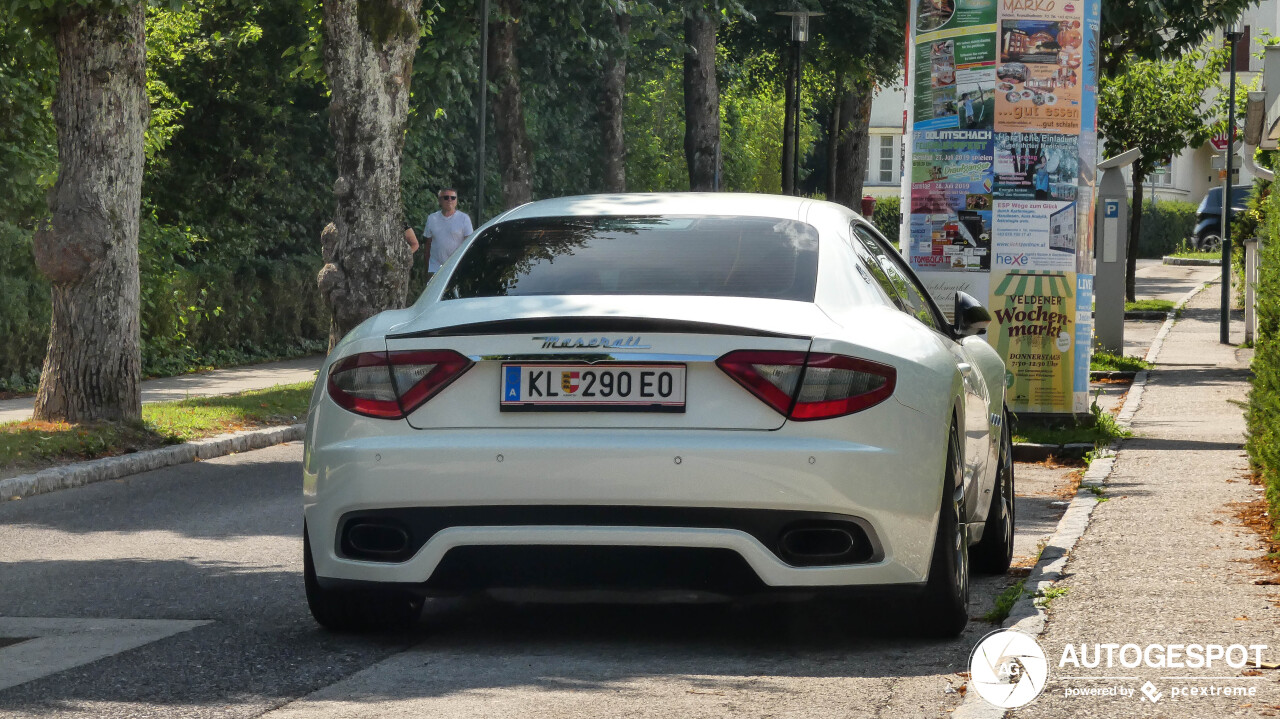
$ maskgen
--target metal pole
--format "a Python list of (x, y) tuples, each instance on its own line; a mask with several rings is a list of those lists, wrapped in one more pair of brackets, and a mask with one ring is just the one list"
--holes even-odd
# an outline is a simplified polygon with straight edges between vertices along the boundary
[(1229, 85), (1226, 172), (1223, 207), (1221, 222), (1222, 228), (1222, 258), (1220, 343), (1230, 345), (1231, 252), (1231, 244), (1230, 225), (1232, 201), (1232, 162), (1235, 145), (1236, 45), (1239, 35), (1233, 26), (1226, 35), (1229, 41), (1229, 65), (1230, 78)]
[(483, 223), (486, 156), (485, 143), (486, 135), (487, 105), (487, 61), (489, 0), (480, 0), (480, 64), (478, 98), (478, 130), (475, 171), (476, 191), (475, 196), (474, 217), (476, 226)]

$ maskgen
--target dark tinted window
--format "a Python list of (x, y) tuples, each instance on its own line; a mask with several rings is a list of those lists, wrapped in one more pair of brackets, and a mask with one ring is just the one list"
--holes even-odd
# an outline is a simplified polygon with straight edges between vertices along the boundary
[(942, 324), (929, 299), (926, 290), (918, 285), (898, 253), (876, 237), (869, 229), (855, 223), (853, 227), (854, 235), (870, 256), (868, 263), (878, 280), (882, 275), (875, 273), (878, 268), (883, 275), (882, 284), (887, 282), (886, 291), (895, 298), (902, 309), (933, 329), (941, 331)]
[(817, 269), (818, 234), (811, 225), (795, 221), (752, 217), (567, 217), (514, 220), (491, 227), (473, 241), (460, 259), (444, 293), (444, 299), (561, 294), (732, 296), (810, 301), (814, 300)]

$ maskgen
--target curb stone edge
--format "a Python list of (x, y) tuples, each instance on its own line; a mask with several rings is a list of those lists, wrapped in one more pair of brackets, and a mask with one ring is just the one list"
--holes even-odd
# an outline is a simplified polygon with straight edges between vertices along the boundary
[(0, 502), (10, 501), (69, 488), (78, 487), (175, 465), (216, 458), (235, 453), (264, 448), (302, 439), (305, 426), (304, 422), (221, 435), (167, 447), (48, 468), (34, 473), (0, 480)]

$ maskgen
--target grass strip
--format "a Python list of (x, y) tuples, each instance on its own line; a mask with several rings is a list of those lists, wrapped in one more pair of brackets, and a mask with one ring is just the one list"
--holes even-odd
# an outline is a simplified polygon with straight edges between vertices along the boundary
[(143, 405), (141, 423), (117, 423), (99, 422), (76, 424), (30, 420), (0, 424), (0, 469), (9, 471), (124, 454), (226, 433), (268, 426), (292, 424), (306, 416), (313, 383), (305, 382), (223, 396), (206, 397)]
[(1141, 358), (1114, 354), (1106, 352), (1096, 352), (1092, 355), (1089, 368), (1093, 371), (1131, 371), (1135, 372), (1150, 369), (1153, 365)]
[(1222, 256), (1220, 251), (1208, 251), (1186, 250), (1175, 251), (1165, 256), (1178, 258), (1207, 260), (1220, 260)]
[(1132, 436), (1132, 432), (1120, 425), (1114, 415), (1101, 409), (1095, 402), (1091, 408), (1091, 414), (1088, 419), (1079, 421), (1075, 420), (1055, 421), (1042, 424), (1034, 423), (1019, 423), (1016, 427), (1013, 438), (1014, 442), (1058, 445), (1076, 443), (1092, 443), (1096, 447), (1105, 446), (1118, 439)]
[(1125, 312), (1139, 311), (1146, 312), (1168, 312), (1172, 310), (1175, 305), (1174, 301), (1162, 299), (1145, 299), (1132, 302), (1125, 302)]

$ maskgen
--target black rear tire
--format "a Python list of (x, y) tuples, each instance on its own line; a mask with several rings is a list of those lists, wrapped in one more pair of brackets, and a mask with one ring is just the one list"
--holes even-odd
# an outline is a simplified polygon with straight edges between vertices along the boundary
[(957, 636), (968, 622), (969, 550), (967, 533), (964, 521), (963, 471), (960, 441), (957, 428), (953, 425), (949, 433), (947, 459), (943, 480), (942, 504), (926, 588), (916, 607), (919, 619), (918, 628), (924, 636), (947, 638)]
[(1009, 424), (1009, 414), (1006, 409), (1003, 416), (1002, 430), (996, 479), (982, 539), (971, 551), (972, 563), (974, 571), (991, 574), (1003, 574), (1009, 569), (1014, 553), (1014, 536), (1016, 521), (1014, 465), (1012, 460), (1011, 431)]
[(324, 628), (337, 632), (373, 632), (409, 628), (420, 616), (424, 600), (405, 591), (389, 589), (327, 589), (321, 586), (317, 579), (308, 535), (304, 525), (304, 580), (306, 597), (312, 616)]

